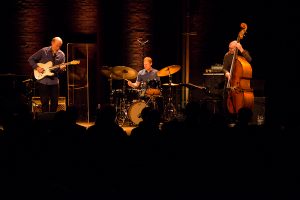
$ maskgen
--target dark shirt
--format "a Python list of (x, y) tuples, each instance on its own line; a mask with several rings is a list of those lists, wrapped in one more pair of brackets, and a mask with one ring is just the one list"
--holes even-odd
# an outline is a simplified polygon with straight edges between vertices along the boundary
[(146, 71), (148, 70), (143, 69), (139, 71), (137, 77), (136, 81), (139, 82), (146, 82), (150, 80), (155, 80), (160, 81), (160, 78), (157, 74), (158, 70), (152, 68), (150, 72)]
[(160, 78), (157, 74), (158, 70), (152, 68), (149, 73), (147, 70), (143, 69), (139, 71), (137, 77), (136, 81), (141, 83), (140, 87), (142, 90), (146, 89), (152, 85), (151, 87), (156, 86), (160, 86)]
[[(38, 63), (42, 63), (44, 64), (52, 60), (53, 66), (61, 64), (65, 62), (65, 55), (63, 51), (59, 50), (54, 54), (53, 53), (50, 45), (49, 47), (45, 47), (39, 50), (35, 53), (29, 57), (28, 61), (29, 63), (32, 67), (32, 69), (36, 69)], [(36, 80), (40, 83), (48, 85), (54, 85), (59, 84), (59, 80), (57, 76), (58, 72), (61, 69), (57, 68), (51, 71), (55, 73), (55, 75), (53, 76), (47, 76), (40, 80)]]
[[(230, 72), (231, 64), (232, 64), (233, 54), (231, 54), (228, 52), (227, 52), (224, 57), (223, 62), (223, 71), (224, 73), (229, 72)], [(246, 50), (244, 50), (243, 53), (239, 53), (238, 56), (243, 56), (249, 63), (253, 60), (252, 59), (248, 51)]]

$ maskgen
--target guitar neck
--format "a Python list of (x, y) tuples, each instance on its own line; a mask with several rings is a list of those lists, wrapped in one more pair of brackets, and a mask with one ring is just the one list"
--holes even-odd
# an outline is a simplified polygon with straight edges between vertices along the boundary
[(51, 70), (58, 68), (63, 64), (68, 65), (72, 63), (70, 62), (66, 62), (68, 63), (63, 63), (56, 65), (55, 65), (51, 67), (48, 68)]

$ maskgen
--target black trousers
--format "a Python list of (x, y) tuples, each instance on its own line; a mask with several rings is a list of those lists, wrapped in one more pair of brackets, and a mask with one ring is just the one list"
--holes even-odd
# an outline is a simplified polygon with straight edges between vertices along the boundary
[[(59, 85), (47, 85), (38, 83), (38, 87), (39, 95), (41, 100), (42, 108), (42, 112), (56, 112), (58, 107), (59, 88)], [(50, 104), (50, 108), (49, 106)]]

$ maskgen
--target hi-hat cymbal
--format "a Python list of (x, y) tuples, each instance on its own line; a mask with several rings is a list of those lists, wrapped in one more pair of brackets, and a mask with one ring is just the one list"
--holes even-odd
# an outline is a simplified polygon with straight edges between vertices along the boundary
[(173, 83), (165, 83), (161, 85), (165, 86), (179, 86), (179, 84)]
[(112, 72), (112, 67), (106, 67), (102, 69), (101, 68), (101, 73), (108, 78), (114, 79), (117, 80), (121, 80), (122, 78), (123, 77), (119, 77)]
[(169, 66), (168, 66), (160, 70), (157, 74), (159, 77), (163, 76), (167, 76), (175, 73), (180, 70), (181, 66), (177, 65), (171, 65)]
[(138, 72), (134, 69), (129, 67), (123, 66), (116, 66), (112, 68), (112, 70), (113, 74), (114, 74), (121, 79), (135, 79), (137, 76)]

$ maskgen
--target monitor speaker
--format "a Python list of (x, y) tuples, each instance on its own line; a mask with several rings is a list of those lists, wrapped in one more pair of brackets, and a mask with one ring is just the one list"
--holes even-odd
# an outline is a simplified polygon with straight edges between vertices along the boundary
[[(40, 97), (32, 97), (32, 112), (36, 113), (38, 112), (42, 112), (42, 108), (41, 104)], [(57, 111), (64, 110), (66, 110), (66, 97), (59, 97), (58, 106)]]

